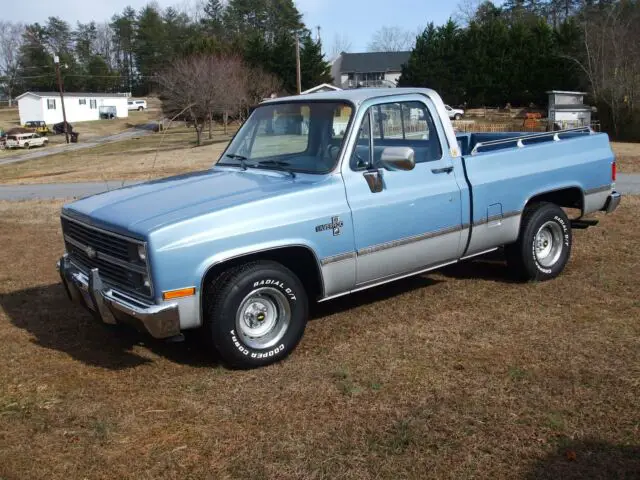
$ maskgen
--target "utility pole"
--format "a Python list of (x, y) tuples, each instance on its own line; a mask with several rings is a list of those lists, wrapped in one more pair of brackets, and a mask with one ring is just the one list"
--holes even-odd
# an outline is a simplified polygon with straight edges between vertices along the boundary
[(300, 49), (299, 36), (300, 35), (296, 34), (296, 65), (297, 87), (297, 93), (301, 95), (301, 72), (300, 53)]
[(319, 25), (315, 28), (317, 28), (317, 43), (321, 43), (321, 26)]
[(63, 126), (65, 134), (66, 143), (69, 144), (69, 136), (67, 126), (66, 114), (64, 102), (63, 83), (61, 74), (60, 69), (59, 61), (59, 57), (54, 55), (54, 61), (59, 89), (62, 109), (63, 119)]

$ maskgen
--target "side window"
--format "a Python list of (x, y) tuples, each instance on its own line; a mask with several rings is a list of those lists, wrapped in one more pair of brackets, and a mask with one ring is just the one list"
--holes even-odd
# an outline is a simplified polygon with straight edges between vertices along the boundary
[(96, 109), (97, 107), (97, 100), (93, 99), (90, 99), (90, 109)]
[(404, 134), (402, 112), (402, 107), (400, 103), (394, 103), (392, 104), (385, 104), (380, 106), (380, 114), (382, 129), (382, 133), (381, 137), (387, 139), (404, 139)]
[(47, 109), (50, 110), (55, 110), (56, 108), (56, 100), (54, 99), (47, 99)]
[(79, 99), (79, 105), (86, 105), (86, 99)]
[[(370, 159), (369, 131), (373, 137), (373, 162), (380, 158), (385, 147), (409, 147), (414, 150), (416, 163), (422, 163), (442, 159), (442, 149), (433, 119), (427, 107), (422, 102), (401, 102), (377, 105), (370, 108), (371, 115), (366, 117), (362, 124), (350, 163), (352, 170), (361, 170), (368, 167)], [(368, 124), (371, 117), (372, 125)]]

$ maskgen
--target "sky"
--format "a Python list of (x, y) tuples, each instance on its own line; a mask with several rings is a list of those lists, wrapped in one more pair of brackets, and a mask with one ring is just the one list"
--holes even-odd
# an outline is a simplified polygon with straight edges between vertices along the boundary
[[(364, 51), (375, 31), (384, 26), (397, 26), (415, 33), (432, 21), (437, 24), (443, 23), (455, 13), (458, 0), (294, 0), (303, 15), (306, 26), (314, 31), (319, 24), (324, 48), (329, 52), (337, 34), (349, 39), (352, 52)], [(121, 12), (128, 4), (137, 9), (150, 2), (143, 0), (30, 0), (28, 9), (18, 1), (3, 1), (2, 14), (3, 18), (26, 23), (43, 22), (50, 16), (59, 16), (70, 23), (95, 21), (100, 22), (107, 20), (116, 12)], [(156, 0), (161, 7), (176, 6), (180, 9), (191, 11), (200, 0)]]

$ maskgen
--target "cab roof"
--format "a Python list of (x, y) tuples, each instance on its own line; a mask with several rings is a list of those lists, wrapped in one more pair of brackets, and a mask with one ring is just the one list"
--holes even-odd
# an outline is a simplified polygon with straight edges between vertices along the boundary
[(417, 94), (421, 94), (429, 96), (435, 94), (434, 90), (423, 88), (360, 88), (354, 89), (306, 94), (268, 99), (262, 102), (262, 104), (276, 103), (292, 101), (316, 101), (320, 100), (329, 101), (347, 101), (358, 105), (370, 99), (391, 96)]

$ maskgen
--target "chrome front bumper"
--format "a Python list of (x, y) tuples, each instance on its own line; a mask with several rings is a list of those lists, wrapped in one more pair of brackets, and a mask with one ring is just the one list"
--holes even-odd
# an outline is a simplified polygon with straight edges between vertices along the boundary
[(100, 278), (98, 269), (94, 268), (87, 274), (74, 265), (66, 253), (57, 264), (57, 268), (68, 295), (71, 300), (82, 305), (89, 310), (104, 323), (109, 324), (127, 323), (141, 326), (152, 336), (156, 338), (166, 338), (175, 336), (180, 334), (180, 315), (177, 303), (171, 303), (160, 305), (146, 303), (127, 294), (116, 290), (104, 284)]
[(620, 203), (622, 196), (619, 192), (613, 191), (608, 197), (603, 209), (607, 214), (611, 213), (616, 210)]

